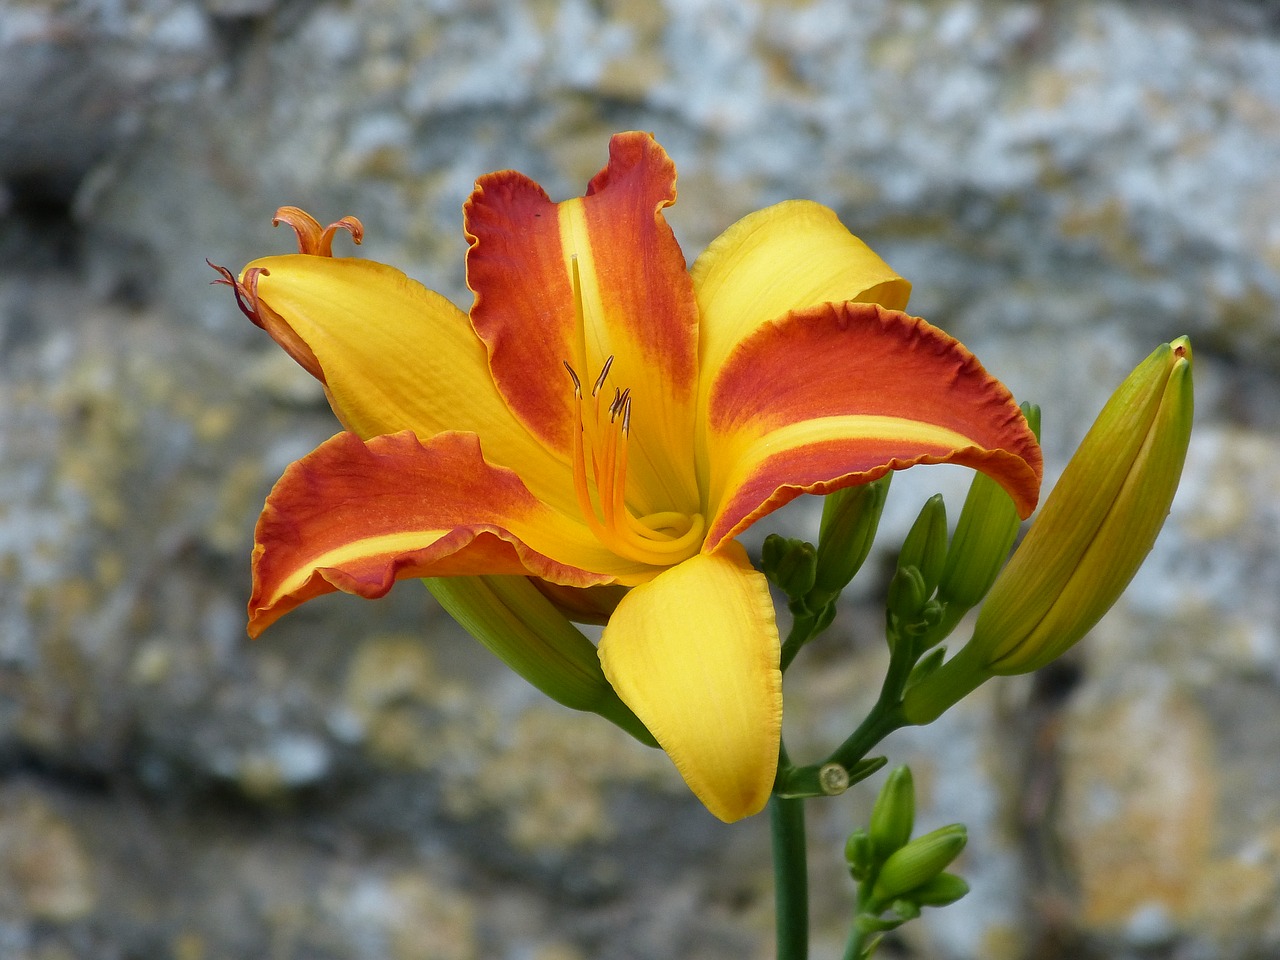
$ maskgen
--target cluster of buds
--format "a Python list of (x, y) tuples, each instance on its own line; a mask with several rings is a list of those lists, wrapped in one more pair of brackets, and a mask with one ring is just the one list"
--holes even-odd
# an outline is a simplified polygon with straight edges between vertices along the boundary
[[(967, 894), (969, 886), (961, 877), (946, 871), (968, 842), (966, 830), (962, 824), (951, 824), (911, 839), (915, 813), (914, 784), (909, 768), (902, 765), (891, 772), (874, 805), (868, 828), (855, 831), (846, 841), (845, 858), (850, 874), (858, 886), (856, 923), (863, 934), (881, 934), (919, 916), (922, 906), (946, 906)], [(864, 956), (869, 956), (875, 944), (869, 941)]]

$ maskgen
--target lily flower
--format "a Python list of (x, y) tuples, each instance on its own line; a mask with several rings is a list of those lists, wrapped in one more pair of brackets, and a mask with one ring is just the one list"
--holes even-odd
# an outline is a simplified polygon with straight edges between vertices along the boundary
[(298, 234), (300, 254), (257, 259), (229, 282), (242, 309), (323, 384), (343, 431), (288, 468), (268, 498), (256, 531), (248, 631), (255, 636), (285, 612), (334, 589), (370, 598), (383, 596), (399, 578), (516, 574), (532, 578), (564, 610), (577, 590), (614, 585), (598, 650), (603, 673), (713, 814), (729, 822), (761, 810), (771, 790), (779, 750), (782, 703), (778, 632), (767, 584), (734, 537), (801, 493), (826, 494), (915, 464), (949, 462), (975, 467), (1004, 486), (1025, 516), (1034, 508), (1041, 476), (1040, 450), (1009, 393), (958, 341), (902, 311), (910, 287), (820, 204), (794, 200), (751, 214), (720, 235), (690, 269), (661, 210), (675, 202), (675, 164), (649, 135), (632, 131), (611, 139), (608, 162), (581, 197), (554, 204), (535, 182), (511, 170), (485, 175), (464, 207), (470, 314), (388, 265), (331, 255), (336, 230), (361, 231), (353, 217), (324, 228), (294, 207), (277, 212)]

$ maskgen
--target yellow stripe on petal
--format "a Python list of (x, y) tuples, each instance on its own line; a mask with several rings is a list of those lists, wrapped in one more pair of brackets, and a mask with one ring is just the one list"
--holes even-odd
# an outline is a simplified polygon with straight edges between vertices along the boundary
[(605, 629), (599, 647), (603, 669), (614, 689), (653, 734), (695, 794), (715, 816), (729, 823), (758, 812), (767, 803), (776, 771), (782, 716), (780, 648), (773, 606), (764, 576), (752, 568), (743, 548), (731, 542), (716, 554), (700, 555), (667, 570), (624, 596)]
[(890, 471), (923, 464), (951, 463), (980, 469), (1007, 487), (1019, 488), (1035, 479), (1023, 460), (1003, 452), (984, 449), (971, 438), (943, 427), (909, 419), (873, 416), (827, 417), (789, 425), (723, 452), (732, 470), (716, 477), (717, 511), (709, 528), (704, 549), (711, 550), (801, 494), (826, 494), (847, 486), (870, 482)]
[(410, 429), (423, 438), (452, 429), (482, 436), (486, 458), (517, 470), (538, 497), (565, 509), (573, 508), (569, 463), (544, 447), (511, 413), (490, 376), (485, 347), (476, 336), (466, 315), (450, 302), (392, 267), (372, 261), (291, 255), (257, 260), (245, 269), (260, 269), (256, 283), (258, 302), (272, 314), (271, 325), (284, 325), (273, 336), (289, 334), (303, 342), (315, 358), (337, 416), (349, 430), (365, 438)]

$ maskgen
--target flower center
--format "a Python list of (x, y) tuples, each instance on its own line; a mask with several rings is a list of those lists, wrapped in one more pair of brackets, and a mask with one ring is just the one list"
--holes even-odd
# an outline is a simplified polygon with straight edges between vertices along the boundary
[[(613, 359), (609, 357), (605, 362), (588, 398), (584, 397), (580, 379), (568, 362), (564, 364), (572, 378), (579, 429), (575, 431), (573, 460), (575, 492), (586, 523), (601, 543), (620, 556), (639, 562), (663, 566), (675, 564), (696, 554), (705, 533), (705, 521), (699, 513), (692, 516), (676, 511), (666, 511), (636, 517), (627, 505), (625, 495), (632, 399), (629, 389), (614, 388), (612, 399), (606, 406), (603, 402), (603, 391)], [(595, 497), (588, 478), (588, 458)]]
[[(603, 545), (618, 555), (642, 563), (663, 566), (674, 565), (696, 554), (705, 536), (705, 521), (701, 514), (690, 515), (677, 511), (664, 511), (637, 517), (626, 503), (626, 480), (628, 464), (628, 442), (631, 426), (632, 395), (629, 388), (614, 388), (611, 400), (604, 404), (604, 391), (614, 359), (611, 354), (603, 364), (588, 397), (584, 397), (581, 379), (567, 360), (563, 363), (572, 381), (578, 427), (574, 432), (573, 472), (576, 497), (587, 525)], [(584, 313), (576, 257), (571, 261), (579, 329), (583, 329)]]

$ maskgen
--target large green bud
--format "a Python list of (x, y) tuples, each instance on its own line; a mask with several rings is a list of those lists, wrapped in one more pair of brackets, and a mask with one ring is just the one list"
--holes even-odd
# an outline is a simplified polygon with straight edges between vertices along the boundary
[(1026, 673), (1046, 665), (1079, 641), (1117, 600), (1149, 552), (1163, 524), (1180, 478), (1191, 434), (1193, 405), (1191, 346), (1185, 336), (1156, 349), (1116, 390), (1067, 466), (1021, 544), (993, 585), (976, 623), (972, 639), (959, 654), (907, 691), (903, 712), (912, 723), (928, 723), (992, 675)]

